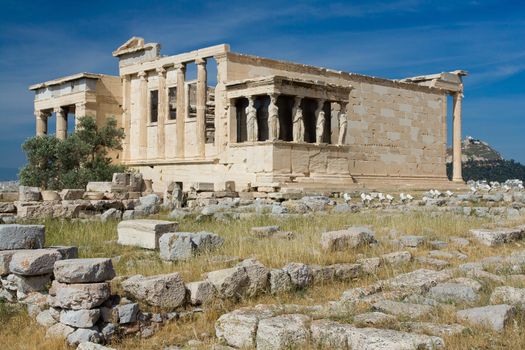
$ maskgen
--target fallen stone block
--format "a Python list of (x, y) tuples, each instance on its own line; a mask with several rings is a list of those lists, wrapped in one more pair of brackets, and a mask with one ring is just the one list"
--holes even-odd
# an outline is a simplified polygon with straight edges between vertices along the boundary
[(286, 293), (292, 291), (294, 287), (291, 281), (290, 275), (285, 271), (281, 269), (272, 269), (270, 272), (270, 290), (273, 295), (277, 294)]
[(55, 278), (58, 282), (71, 284), (76, 283), (92, 283), (108, 281), (115, 277), (115, 273), (111, 259), (107, 258), (93, 258), (91, 259), (74, 259), (57, 261), (54, 266), (54, 274)]
[(439, 302), (448, 303), (448, 302), (457, 303), (474, 303), (479, 301), (480, 297), (472, 287), (459, 283), (442, 283), (438, 284), (430, 289), (428, 295), (431, 298)]
[(103, 339), (103, 337), (96, 327), (91, 328), (79, 328), (74, 331), (67, 336), (67, 342), (71, 345), (77, 345), (81, 343), (88, 342), (100, 343)]
[(407, 273), (401, 274), (384, 281), (385, 285), (393, 289), (408, 290), (422, 292), (427, 292), (432, 287), (439, 283), (452, 278), (452, 272), (444, 270), (443, 271), (439, 271), (424, 269), (420, 269)]
[(311, 269), (308, 265), (300, 263), (294, 263), (294, 262), (286, 265), (283, 269), (290, 277), (293, 286), (298, 289), (303, 289), (311, 285), (313, 281), (313, 273)]
[(190, 258), (197, 254), (212, 251), (223, 245), (224, 239), (214, 233), (206, 232), (199, 232), (195, 233), (187, 232), (170, 232), (162, 235), (159, 240), (160, 255), (162, 259), (172, 261), (185, 260)]
[(108, 192), (112, 192), (112, 182), (88, 182), (86, 189), (87, 192), (103, 192), (101, 193)]
[(116, 311), (118, 314), (119, 323), (122, 324), (127, 324), (135, 322), (137, 319), (138, 314), (139, 310), (139, 305), (136, 303), (128, 303), (130, 304), (119, 305), (115, 307)]
[(76, 330), (72, 327), (68, 326), (61, 323), (56, 323), (47, 329), (45, 338), (51, 338), (66, 339), (69, 335), (75, 331)]
[(44, 310), (37, 315), (36, 319), (37, 323), (43, 326), (48, 328), (56, 324), (58, 322), (52, 316), (49, 310)]
[(120, 221), (122, 218), (122, 211), (119, 210), (115, 208), (111, 208), (102, 213), (102, 214), (100, 218), (103, 223), (107, 222), (111, 220)]
[(175, 222), (156, 220), (127, 220), (119, 223), (117, 227), (118, 235), (118, 243), (122, 245), (128, 245), (140, 247), (148, 249), (159, 249), (159, 239), (164, 233), (176, 231), (178, 224)]
[(382, 300), (373, 304), (373, 309), (378, 311), (397, 316), (405, 317), (410, 318), (417, 318), (422, 317), (432, 312), (432, 307), (428, 305), (423, 305), (407, 303), (399, 302), (388, 300)]
[(249, 278), (244, 268), (245, 267), (236, 266), (236, 267), (208, 272), (207, 275), (207, 280), (214, 285), (220, 296), (224, 298), (239, 298), (243, 296), (249, 284)]
[(323, 249), (334, 251), (342, 251), (356, 248), (376, 242), (373, 232), (365, 227), (351, 227), (346, 230), (324, 232), (321, 237), (321, 245)]
[(6, 277), (4, 284), (4, 288), (12, 290), (16, 290), (17, 292), (27, 294), (33, 292), (38, 292), (46, 290), (47, 286), (51, 284), (51, 276), (50, 274), (34, 276), (24, 276), (11, 274)]
[(91, 309), (99, 306), (109, 298), (110, 294), (110, 287), (108, 283), (97, 283), (75, 284), (64, 284), (56, 282), (53, 285), (54, 293), (50, 289), (50, 294), (56, 294), (54, 300), (54, 306), (66, 309), (71, 309), (75, 310), (84, 309)]
[(41, 198), (41, 193), (39, 188), (37, 187), (23, 186), (19, 186), (19, 196), (18, 200), (22, 202), (35, 201), (39, 201)]
[(78, 257), (78, 247), (72, 246), (51, 246), (45, 249), (50, 249), (58, 251), (61, 255), (62, 256), (62, 260), (73, 259), (77, 259)]
[(13, 273), (25, 276), (32, 276), (48, 274), (52, 272), (55, 262), (63, 258), (62, 256), (58, 251), (49, 249), (38, 249), (34, 250), (25, 250), (16, 252), (12, 257), (10, 262), (9, 269)]
[(85, 191), (82, 189), (63, 189), (59, 194), (63, 201), (64, 200), (78, 200), (82, 199)]
[(0, 225), (0, 250), (29, 249), (36, 249), (43, 248), (45, 236), (45, 227), (42, 225), (30, 225), (8, 224)]
[(229, 313), (224, 314), (216, 321), (215, 326), (216, 336), (227, 344), (237, 348), (255, 348), (256, 344), (256, 340), (257, 328), (260, 320), (274, 316), (274, 314), (267, 310), (259, 310), (251, 308), (241, 308)]
[(493, 305), (460, 310), (456, 312), (458, 319), (475, 325), (488, 327), (497, 332), (501, 332), (504, 328), (514, 317), (516, 313), (515, 307), (505, 304), (498, 305)]
[(170, 308), (175, 308), (184, 304), (186, 296), (186, 288), (179, 273), (172, 273), (170, 274), (158, 275), (145, 277), (141, 275), (133, 276), (122, 282), (123, 289), (135, 299), (145, 302), (150, 305), (154, 306)]
[(91, 310), (82, 309), (80, 310), (62, 310), (60, 314), (60, 322), (63, 324), (78, 328), (88, 328), (94, 326), (98, 320), (100, 316), (100, 309), (89, 309)]
[(439, 337), (403, 332), (393, 330), (372, 328), (362, 328), (348, 327), (346, 331), (349, 349), (368, 349), (372, 350), (377, 349), (392, 349), (415, 350), (425, 349), (430, 350), (444, 349), (445, 345), (444, 340)]
[(515, 306), (522, 308), (525, 308), (525, 288), (516, 288), (508, 286), (501, 286), (495, 288), (492, 293), (490, 299), (490, 304), (507, 304)]
[(257, 260), (255, 259), (247, 259), (236, 265), (244, 268), (246, 273), (248, 277), (248, 284), (246, 289), (245, 294), (250, 297), (267, 291), (269, 286), (269, 274), (270, 270)]
[(522, 228), (514, 228), (508, 229), (502, 228), (500, 229), (474, 229), (470, 230), (471, 235), (475, 237), (480, 243), (489, 246), (495, 246), (507, 243), (518, 240), (522, 238), (524, 233)]
[(0, 202), (0, 212), (1, 214), (10, 213), (16, 213), (16, 207), (13, 203), (9, 202)]
[(425, 236), (421, 236), (407, 235), (409, 236), (404, 236), (400, 237), (400, 241), (401, 245), (405, 247), (414, 248), (419, 247), (423, 245), (427, 242), (427, 238)]
[(208, 281), (198, 281), (194, 282), (186, 283), (186, 287), (189, 293), (189, 299), (192, 305), (199, 305), (206, 304), (214, 300), (216, 293), (215, 289), (212, 283)]
[(256, 343), (257, 349), (264, 350), (280, 350), (304, 348), (308, 346), (310, 338), (310, 323), (311, 319), (307, 316), (300, 314), (289, 314), (275, 317), (267, 318), (260, 320), (257, 328)]
[(386, 263), (390, 265), (395, 266), (406, 264), (410, 262), (412, 258), (412, 254), (410, 252), (406, 251), (397, 251), (399, 252), (394, 252), (381, 255), (381, 259)]

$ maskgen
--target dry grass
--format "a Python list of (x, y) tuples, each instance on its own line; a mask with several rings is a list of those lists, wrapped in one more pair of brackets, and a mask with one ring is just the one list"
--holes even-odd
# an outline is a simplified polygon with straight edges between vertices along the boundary
[[(371, 211), (355, 214), (322, 214), (296, 218), (280, 219), (272, 217), (256, 217), (224, 223), (215, 221), (197, 222), (192, 216), (180, 222), (180, 231), (212, 231), (225, 238), (225, 244), (217, 251), (178, 263), (167, 263), (160, 260), (158, 253), (116, 244), (116, 223), (85, 223), (53, 220), (46, 222), (47, 245), (78, 245), (80, 257), (117, 257), (115, 266), (119, 275), (145, 274), (149, 275), (179, 271), (187, 282), (201, 279), (203, 273), (232, 265), (211, 263), (209, 258), (219, 255), (257, 258), (268, 267), (281, 267), (292, 261), (322, 265), (351, 262), (361, 257), (371, 257), (400, 249), (388, 243), (391, 230), (406, 234), (424, 235), (432, 239), (446, 240), (450, 236), (468, 237), (469, 228), (495, 226), (496, 222), (489, 219), (457, 216), (450, 214), (434, 216), (429, 213), (394, 214)], [(303, 292), (277, 296), (265, 295), (238, 303), (222, 302), (192, 320), (173, 322), (165, 326), (152, 338), (142, 339), (135, 337), (127, 338), (114, 346), (120, 349), (162, 349), (165, 345), (183, 344), (190, 339), (204, 340), (207, 349), (214, 336), (214, 321), (223, 313), (242, 306), (270, 303), (318, 304), (339, 299), (343, 291), (353, 287), (363, 286), (388, 277), (420, 267), (416, 262), (405, 266), (382, 269), (377, 275), (364, 277), (354, 281), (333, 283), (315, 286)], [(0, 337), (4, 340), (1, 349), (67, 349), (63, 342), (44, 340), (45, 330), (36, 324), (24, 311), (9, 309), (0, 303)], [(470, 333), (460, 336), (446, 338), (447, 349), (492, 349), (525, 348), (524, 322), (520, 317), (514, 325), (510, 325), (502, 336), (475, 327)], [(382, 244), (375, 247), (362, 248), (350, 253), (326, 253), (321, 251), (319, 240), (321, 232), (341, 229), (352, 225), (366, 225), (373, 229)], [(463, 248), (450, 246), (470, 256), (467, 261), (475, 261), (488, 256), (509, 254), (514, 250), (523, 248), (518, 242), (495, 249), (475, 244)], [(249, 236), (250, 227), (264, 225), (279, 225), (281, 229), (294, 232), (297, 237), (292, 240), (254, 239)], [(455, 313), (441, 309), (430, 318), (436, 322), (455, 322)], [(494, 285), (486, 285), (482, 292), (482, 301), (486, 302)], [(425, 246), (411, 251), (415, 255), (425, 255), (432, 248)], [(453, 265), (465, 262), (454, 260)], [(519, 224), (523, 221), (510, 224)]]

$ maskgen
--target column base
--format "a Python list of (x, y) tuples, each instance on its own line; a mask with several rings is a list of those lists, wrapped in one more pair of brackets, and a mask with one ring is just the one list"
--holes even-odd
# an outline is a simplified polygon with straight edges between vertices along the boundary
[(461, 178), (454, 178), (453, 177), (452, 182), (461, 183), (465, 183), (465, 181)]

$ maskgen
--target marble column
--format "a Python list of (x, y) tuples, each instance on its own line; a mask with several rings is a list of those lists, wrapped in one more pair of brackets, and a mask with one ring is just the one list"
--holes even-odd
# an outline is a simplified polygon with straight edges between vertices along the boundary
[(58, 107), (54, 109), (54, 110), (56, 117), (56, 137), (61, 140), (65, 140), (67, 136), (67, 111), (61, 107)]
[(198, 58), (195, 62), (197, 66), (197, 75), (196, 98), (196, 133), (197, 151), (198, 157), (203, 158), (205, 157), (206, 128), (206, 111), (207, 89), (207, 80), (206, 59)]
[(48, 119), (48, 114), (40, 110), (37, 110), (33, 113), (35, 113), (36, 121), (36, 136), (43, 136), (47, 134), (48, 127), (47, 123)]
[(186, 68), (185, 64), (176, 64), (175, 67), (177, 79), (176, 90), (177, 95), (176, 102), (177, 105), (176, 109), (177, 113), (176, 118), (176, 156), (179, 158), (184, 158), (185, 150), (184, 151), (185, 121), (185, 113), (186, 109), (185, 94), (185, 76)]
[(143, 71), (138, 73), (139, 81), (139, 92), (140, 94), (138, 102), (139, 106), (138, 110), (140, 111), (138, 127), (139, 129), (139, 159), (147, 159), (147, 136), (148, 116), (147, 99), (148, 101), (147, 90), (147, 73)]
[[(448, 93), (444, 93), (442, 97), (442, 149), (441, 153), (443, 165), (444, 164), (446, 163), (447, 155), (447, 144), (448, 140), (447, 135), (447, 122), (448, 110), (447, 103)], [(446, 167), (443, 167), (443, 173), (446, 177)]]
[(168, 110), (167, 106), (168, 93), (166, 87), (166, 69), (162, 67), (157, 68), (158, 78), (158, 109), (157, 132), (157, 159), (165, 159), (165, 122), (167, 118)]
[(461, 133), (461, 126), (462, 104), (463, 93), (461, 91), (454, 94), (453, 117), (453, 173), (452, 180), (455, 182), (463, 182), (461, 165), (462, 166)]
[(122, 127), (124, 128), (125, 136), (123, 142), (123, 160), (130, 160), (130, 141), (131, 125), (130, 108), (131, 78), (130, 74), (123, 77), (123, 89), (122, 93), (123, 97), (122, 114)]
[(75, 103), (75, 131), (78, 129), (81, 118), (86, 116), (86, 104), (85, 102)]
[(326, 119), (325, 113), (323, 109), (325, 101), (325, 100), (321, 99), (319, 101), (318, 99), (318, 104), (317, 108), (315, 112), (316, 120), (316, 143), (323, 143), (323, 138), (325, 129)]
[(279, 111), (277, 103), (278, 94), (273, 93), (269, 95), (270, 99), (270, 103), (268, 109), (268, 141), (275, 141), (279, 139), (279, 135), (280, 129), (278, 111)]

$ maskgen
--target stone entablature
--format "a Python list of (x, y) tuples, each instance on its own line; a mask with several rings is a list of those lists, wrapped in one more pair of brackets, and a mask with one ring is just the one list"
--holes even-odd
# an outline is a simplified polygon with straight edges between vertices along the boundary
[[(119, 59), (120, 123), (126, 133), (121, 161), (136, 168), (153, 180), (154, 188), (160, 192), (169, 181), (188, 183), (194, 180), (220, 182), (232, 180), (242, 186), (262, 178), (285, 183), (300, 179), (328, 186), (334, 183), (366, 183), (370, 178), (376, 181), (417, 182), (431, 181), (433, 185), (440, 181), (446, 184), (447, 96), (454, 95), (454, 139), (461, 138), (461, 108), (464, 70), (400, 80), (392, 80), (230, 52), (229, 45), (221, 44), (171, 56), (161, 56), (158, 43), (145, 43), (143, 38), (133, 37), (112, 53)], [(40, 131), (44, 128), (45, 111), (37, 109), (37, 124)], [(454, 181), (461, 181), (460, 162), (454, 163)], [(216, 80), (207, 76), (215, 67), (217, 74)], [(189, 80), (188, 72), (196, 72), (196, 80)], [(61, 117), (62, 104), (53, 107)], [(460, 151), (454, 141), (455, 159)], [(65, 127), (60, 122), (60, 137)], [(57, 102), (61, 96), (48, 99)]]

